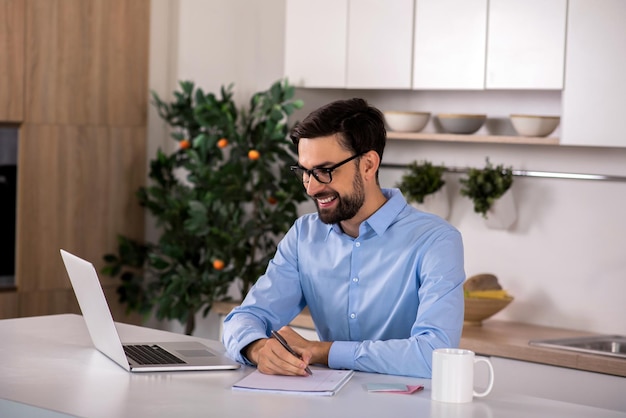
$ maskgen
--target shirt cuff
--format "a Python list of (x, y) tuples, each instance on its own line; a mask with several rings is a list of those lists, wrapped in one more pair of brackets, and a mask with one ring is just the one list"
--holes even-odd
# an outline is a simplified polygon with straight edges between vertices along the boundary
[(360, 343), (361, 342), (339, 341), (333, 342), (329, 351), (328, 364), (329, 368), (336, 369), (346, 369), (355, 370), (355, 354)]

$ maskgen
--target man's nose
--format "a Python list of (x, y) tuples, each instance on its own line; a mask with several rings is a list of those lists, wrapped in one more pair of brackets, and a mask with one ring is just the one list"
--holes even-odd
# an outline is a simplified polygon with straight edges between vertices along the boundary
[(310, 175), (308, 180), (305, 184), (306, 191), (309, 196), (313, 196), (321, 190), (322, 190), (324, 186), (325, 185), (321, 183), (312, 175)]

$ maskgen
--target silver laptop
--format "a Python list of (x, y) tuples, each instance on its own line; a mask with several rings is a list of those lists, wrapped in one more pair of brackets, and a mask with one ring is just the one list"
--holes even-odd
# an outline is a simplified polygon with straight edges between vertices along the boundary
[(60, 250), (67, 271), (94, 346), (101, 352), (125, 369), (132, 372), (181, 371), (220, 370), (236, 369), (241, 366), (222, 354), (214, 351), (199, 342), (188, 341), (149, 343), (144, 342), (135, 344), (127, 343), (122, 344), (114, 322), (97, 274), (93, 264), (66, 251)]

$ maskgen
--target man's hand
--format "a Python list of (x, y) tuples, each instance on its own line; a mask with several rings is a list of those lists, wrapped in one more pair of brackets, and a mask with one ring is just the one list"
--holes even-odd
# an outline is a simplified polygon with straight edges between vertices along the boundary
[(266, 374), (307, 376), (305, 369), (308, 365), (314, 363), (327, 365), (328, 361), (328, 354), (332, 342), (318, 342), (306, 340), (290, 327), (282, 327), (279, 332), (293, 350), (300, 355), (302, 359), (297, 358), (288, 352), (278, 341), (273, 338), (263, 339), (258, 340), (247, 346), (245, 353), (246, 357), (252, 362), (256, 364), (259, 371)]

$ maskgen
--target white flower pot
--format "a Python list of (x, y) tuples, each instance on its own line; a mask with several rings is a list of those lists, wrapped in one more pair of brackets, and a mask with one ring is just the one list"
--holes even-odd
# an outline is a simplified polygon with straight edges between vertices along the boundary
[(414, 202), (410, 204), (420, 210), (426, 212), (435, 214), (444, 219), (448, 219), (450, 212), (450, 203), (446, 183), (438, 191), (424, 197), (424, 202), (421, 204)]
[(506, 229), (510, 228), (517, 218), (517, 213), (512, 190), (510, 187), (500, 198), (495, 201), (487, 213), (487, 218), (484, 220), (487, 226), (492, 229)]

